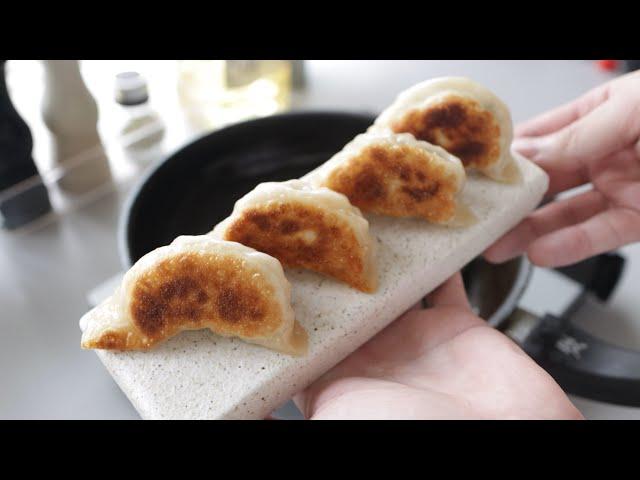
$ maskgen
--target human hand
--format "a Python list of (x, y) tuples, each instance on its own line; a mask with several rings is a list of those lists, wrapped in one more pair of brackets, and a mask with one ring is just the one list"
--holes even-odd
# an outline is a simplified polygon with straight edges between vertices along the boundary
[(576, 100), (527, 122), (516, 129), (515, 149), (541, 166), (550, 176), (549, 196), (592, 182), (591, 190), (542, 206), (487, 250), (484, 255), (487, 260), (496, 263), (505, 261), (526, 252), (530, 260), (539, 266), (554, 267), (568, 265), (603, 252), (640, 240), (640, 71), (621, 77), (592, 90)]
[(401, 317), (293, 399), (306, 418), (323, 419), (582, 419), (581, 415), (553, 379), (508, 338), (471, 312), (460, 274), (456, 275), (428, 297), (432, 308), (424, 310), (412, 309)]

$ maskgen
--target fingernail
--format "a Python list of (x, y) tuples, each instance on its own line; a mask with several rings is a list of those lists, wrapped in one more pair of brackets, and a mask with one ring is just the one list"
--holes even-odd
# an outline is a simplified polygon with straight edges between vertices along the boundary
[(532, 160), (535, 159), (539, 152), (539, 148), (538, 143), (535, 139), (527, 138), (517, 138), (512, 143), (512, 149), (516, 151), (525, 157)]

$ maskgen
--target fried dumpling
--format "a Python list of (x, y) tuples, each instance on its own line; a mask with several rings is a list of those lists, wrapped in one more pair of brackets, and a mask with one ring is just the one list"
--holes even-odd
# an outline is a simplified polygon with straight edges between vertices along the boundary
[(369, 224), (358, 209), (352, 205), (344, 195), (325, 188), (317, 188), (301, 180), (291, 180), (284, 182), (271, 182), (260, 184), (252, 191), (236, 202), (232, 215), (214, 228), (212, 234), (218, 238), (238, 242), (269, 254), (281, 261), (284, 266), (304, 268), (332, 277), (362, 291), (371, 292), (377, 288), (377, 275), (374, 260), (375, 244), (369, 233)]
[(327, 162), (304, 178), (316, 185), (323, 186), (346, 195), (352, 204), (363, 211), (398, 217), (419, 217), (434, 223), (456, 226), (472, 224), (475, 218), (469, 209), (460, 202), (458, 198), (466, 179), (465, 171), (460, 160), (440, 147), (416, 139), (410, 134), (398, 134), (387, 131), (378, 133), (368, 133), (359, 135)]
[(492, 179), (505, 182), (516, 182), (520, 177), (519, 168), (510, 153), (513, 131), (510, 112), (503, 102), (488, 89), (469, 79), (458, 77), (443, 77), (419, 83), (401, 93), (394, 102), (376, 120), (369, 131), (377, 131), (389, 129), (397, 133), (411, 133), (417, 138), (440, 146), (460, 159), (466, 168), (479, 170)]
[(208, 329), (222, 336), (235, 337), (278, 351), (296, 355), (304, 353), (307, 347), (307, 333), (295, 319), (290, 298), (290, 285), (278, 260), (239, 243), (219, 240), (206, 236), (180, 236), (168, 246), (161, 247), (142, 257), (125, 275), (122, 283), (113, 296), (86, 314), (80, 321), (83, 332), (81, 346), (87, 349), (146, 350), (183, 330)]

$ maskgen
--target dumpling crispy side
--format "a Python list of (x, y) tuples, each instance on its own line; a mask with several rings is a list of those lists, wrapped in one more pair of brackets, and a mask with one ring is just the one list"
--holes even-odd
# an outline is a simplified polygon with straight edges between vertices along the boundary
[(370, 131), (390, 130), (397, 133), (410, 133), (419, 139), (441, 146), (454, 155), (460, 158), (466, 168), (478, 170), (493, 179), (506, 182), (517, 182), (520, 177), (520, 172), (510, 153), (510, 147), (513, 135), (512, 120), (508, 109), (501, 100), (489, 90), (469, 79), (458, 77), (444, 77), (423, 82), (413, 86), (400, 94), (392, 105), (385, 110), (376, 120)]
[(232, 336), (276, 350), (292, 354), (301, 354), (306, 350), (307, 340), (306, 331), (295, 321), (290, 302), (290, 287), (278, 260), (237, 243), (220, 241), (207, 236), (190, 237), (184, 236), (176, 239), (171, 245), (157, 249), (141, 258), (125, 275), (122, 285), (114, 295), (83, 317), (84, 330), (82, 340), (82, 348), (129, 350), (146, 350), (182, 331), (207, 328), (222, 336)]
[(466, 175), (460, 160), (439, 147), (416, 139), (410, 134), (395, 134), (390, 132), (360, 134), (326, 163), (304, 178), (317, 185), (324, 186), (346, 195), (352, 203), (363, 211), (398, 217), (419, 217), (434, 223), (456, 226), (468, 225), (476, 219), (470, 210), (460, 203), (458, 197), (465, 183)]
[(333, 277), (361, 291), (372, 292), (377, 288), (377, 274), (375, 266), (375, 242), (370, 236), (368, 223), (359, 210), (350, 204), (348, 199), (343, 195), (325, 188), (316, 188), (301, 180), (292, 180), (285, 182), (271, 182), (260, 184), (251, 192), (237, 202), (231, 217), (216, 226), (212, 233), (216, 237), (241, 243), (273, 256), (287, 266), (307, 269)]

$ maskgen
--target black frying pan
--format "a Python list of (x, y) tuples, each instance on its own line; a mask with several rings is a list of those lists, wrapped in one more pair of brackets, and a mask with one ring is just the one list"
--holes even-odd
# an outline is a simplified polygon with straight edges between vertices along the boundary
[(178, 235), (204, 234), (231, 213), (235, 202), (261, 182), (287, 180), (300, 177), (327, 160), (356, 135), (365, 131), (375, 118), (368, 114), (316, 112), (312, 113), (289, 113), (245, 122), (216, 131), (197, 140), (172, 155), (150, 172), (134, 191), (125, 210), (120, 227), (120, 251), (123, 263), (127, 268), (147, 252), (169, 243)]
[[(235, 202), (260, 183), (268, 181), (282, 181), (300, 177), (327, 160), (355, 136), (366, 131), (375, 118), (369, 114), (326, 112), (308, 112), (283, 114), (237, 124), (206, 135), (173, 154), (153, 168), (131, 193), (122, 215), (119, 231), (119, 247), (123, 264), (126, 270), (143, 255), (156, 248), (168, 244), (180, 235), (205, 234), (231, 213)], [(520, 341), (524, 349), (548, 370), (567, 391), (602, 400), (640, 406), (640, 355), (604, 343), (571, 326), (566, 320), (545, 318), (529, 337)], [(523, 257), (499, 266), (493, 266), (479, 258), (471, 263), (462, 271), (473, 308), (493, 326), (499, 327), (510, 322), (529, 279), (530, 265)], [(602, 256), (563, 272), (605, 301), (610, 294), (622, 270), (621, 259), (614, 257)], [(582, 357), (575, 359), (558, 354), (555, 347), (559, 338), (569, 336), (589, 345)]]

